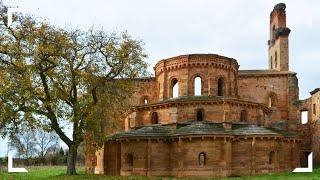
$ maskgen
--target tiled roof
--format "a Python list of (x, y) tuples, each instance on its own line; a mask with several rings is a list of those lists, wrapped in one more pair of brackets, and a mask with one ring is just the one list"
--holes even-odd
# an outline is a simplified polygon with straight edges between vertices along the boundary
[(237, 136), (246, 135), (258, 135), (277, 136), (290, 137), (295, 136), (295, 134), (278, 129), (268, 128), (263, 127), (251, 124), (247, 124), (241, 123), (232, 124), (232, 129), (224, 129), (222, 123), (193, 122), (187, 122), (182, 124), (178, 124), (176, 129), (172, 128), (162, 125), (155, 125), (145, 126), (140, 128), (136, 130), (125, 132), (120, 132), (112, 135), (107, 138), (110, 139), (126, 138), (135, 137), (163, 137), (167, 138), (171, 137), (187, 135), (229, 135), (233, 136), (233, 135)]
[(145, 126), (136, 130), (127, 132), (120, 132), (112, 135), (108, 138), (115, 139), (125, 137), (168, 137), (172, 133), (173, 129), (165, 126), (159, 125), (153, 125), (149, 126)]

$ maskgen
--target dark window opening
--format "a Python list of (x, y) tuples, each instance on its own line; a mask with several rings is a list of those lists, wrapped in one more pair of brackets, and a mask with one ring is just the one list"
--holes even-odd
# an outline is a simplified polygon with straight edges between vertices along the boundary
[(275, 39), (275, 25), (273, 25), (272, 32), (272, 39)]
[(275, 152), (273, 151), (272, 150), (269, 154), (269, 164), (274, 164), (275, 160)]
[(242, 110), (241, 113), (240, 117), (240, 121), (243, 122), (247, 121), (247, 111), (246, 110)]
[(201, 166), (205, 166), (206, 164), (206, 154), (203, 152), (202, 151), (199, 155), (198, 159), (200, 167)]
[(158, 113), (157, 112), (153, 112), (151, 116), (151, 123), (154, 124), (158, 124)]
[(316, 115), (316, 104), (313, 104), (313, 114)]
[(224, 83), (223, 78), (219, 78), (218, 81), (218, 96), (222, 96), (225, 94), (223, 93), (224, 87)]
[(127, 155), (127, 166), (129, 167), (133, 167), (133, 155), (131, 153)]
[(198, 121), (203, 121), (203, 111), (201, 110), (197, 110), (197, 118), (196, 116), (197, 120)]

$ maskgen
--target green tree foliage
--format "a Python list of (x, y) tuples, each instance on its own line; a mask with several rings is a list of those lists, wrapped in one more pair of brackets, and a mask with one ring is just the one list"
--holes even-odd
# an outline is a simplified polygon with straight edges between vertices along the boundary
[[(114, 117), (121, 118), (129, 108), (128, 98), (134, 93), (135, 88), (130, 79), (145, 76), (147, 65), (144, 60), (146, 56), (141, 41), (134, 39), (126, 33), (107, 33), (102, 30), (93, 30), (83, 31), (78, 29), (68, 30), (56, 27), (38, 19), (20, 14), (13, 16), (13, 24), (9, 27), (7, 23), (7, 10), (4, 5), (0, 5), (0, 131), (4, 135), (17, 132), (21, 124), (34, 128), (41, 128), (55, 131), (59, 137), (69, 148), (67, 174), (76, 174), (75, 167), (78, 147), (84, 140), (87, 134), (91, 134), (97, 142), (103, 140), (103, 130), (100, 126), (110, 123)], [(72, 125), (72, 137), (68, 137), (64, 128), (68, 124)]]

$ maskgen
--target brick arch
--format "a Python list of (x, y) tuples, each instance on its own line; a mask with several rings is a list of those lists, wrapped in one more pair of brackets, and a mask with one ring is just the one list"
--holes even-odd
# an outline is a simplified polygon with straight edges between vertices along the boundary
[[(214, 86), (216, 87), (216, 91), (214, 95), (216, 96), (221, 95), (222, 92), (222, 96), (227, 96), (227, 86), (226, 77), (221, 75), (219, 77), (218, 75), (215, 79), (215, 81)], [(220, 86), (221, 89), (219, 89)], [(218, 84), (221, 83), (223, 84)], [(220, 91), (221, 90), (221, 93)]]
[(206, 94), (207, 94), (205, 90), (208, 86), (208, 84), (207, 79), (205, 75), (201, 73), (196, 73), (191, 76), (190, 77), (188, 83), (188, 94), (191, 95), (195, 95), (194, 88), (194, 82), (196, 77), (200, 77), (201, 79), (201, 94), (202, 96)]
[(176, 78), (178, 77), (173, 76), (171, 77), (170, 77), (167, 86), (168, 84), (167, 89), (169, 99), (170, 98), (172, 98), (173, 94), (173, 87), (175, 80), (177, 81), (178, 85), (179, 89), (178, 87), (178, 93), (180, 97), (181, 93), (181, 83), (180, 79)]

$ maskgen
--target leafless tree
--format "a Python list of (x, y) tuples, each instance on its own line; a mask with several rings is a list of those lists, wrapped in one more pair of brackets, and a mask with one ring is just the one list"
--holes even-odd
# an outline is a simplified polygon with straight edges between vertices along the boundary
[(36, 154), (37, 149), (36, 148), (36, 143), (35, 132), (31, 129), (27, 128), (27, 129), (22, 130), (19, 132), (10, 137), (9, 146), (11, 150), (15, 150), (20, 158), (23, 158), (28, 159)]
[(36, 141), (38, 156), (42, 158), (44, 158), (46, 155), (49, 149), (55, 149), (59, 147), (59, 139), (57, 135), (53, 132), (47, 132), (43, 130), (38, 130), (36, 133)]

